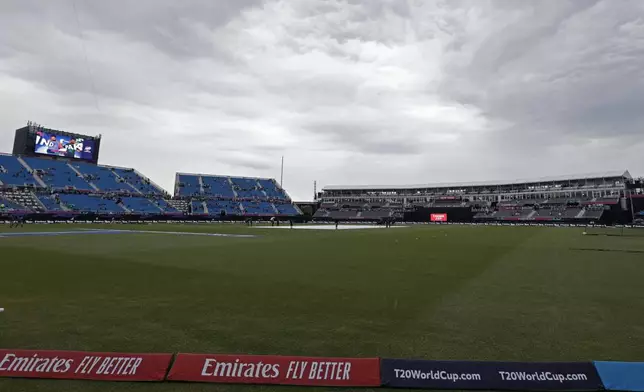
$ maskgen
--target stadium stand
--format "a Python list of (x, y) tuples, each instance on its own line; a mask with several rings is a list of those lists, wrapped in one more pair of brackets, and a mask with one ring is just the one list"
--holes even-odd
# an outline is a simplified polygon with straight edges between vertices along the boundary
[[(193, 214), (193, 219), (211, 219), (255, 217), (262, 219), (273, 217), (291, 218), (303, 215), (275, 179), (213, 175), (177, 173), (173, 197), (133, 168), (106, 166), (74, 159), (0, 154), (0, 202), (5, 205), (3, 212), (20, 211), (36, 214), (93, 214), (115, 216), (139, 216), (147, 218), (168, 215), (175, 219)], [(637, 195), (644, 196), (644, 190), (637, 188), (627, 170), (589, 175), (552, 177), (526, 181), (371, 187), (363, 186), (325, 187), (320, 195), (320, 207), (311, 209), (314, 219), (376, 221), (391, 218), (426, 221), (432, 213), (443, 214), (460, 221), (521, 221), (614, 222), (629, 214), (634, 218), (644, 215), (640, 201), (629, 207), (632, 211), (627, 214), (626, 186), (636, 189)]]
[(619, 201), (619, 197), (617, 196), (610, 196), (608, 197), (595, 198), (591, 200), (590, 200), (589, 204), (613, 205), (616, 205)]
[(86, 181), (80, 173), (64, 161), (28, 157), (22, 159), (42, 180), (46, 186), (56, 190), (72, 190), (89, 192), (99, 191)]
[(182, 213), (162, 198), (166, 193), (145, 177), (133, 169), (102, 166), (88, 163), (35, 157), (20, 157), (8, 155), (0, 155), (0, 187), (5, 190), (1, 192), (6, 211), (27, 211), (31, 213), (87, 213), (112, 215), (125, 213), (145, 215), (180, 214)]
[(164, 195), (165, 193), (162, 189), (153, 183), (149, 178), (145, 177), (135, 170), (126, 168), (112, 168), (112, 170), (116, 175), (116, 176), (124, 181), (141, 194), (146, 195)]
[[(180, 210), (171, 205), (162, 197), (167, 194), (149, 179), (133, 169), (103, 166), (82, 162), (73, 162), (36, 157), (19, 157), (8, 155), (0, 155), (0, 187), (7, 190), (2, 192), (6, 207), (11, 205), (11, 211), (28, 211), (32, 213), (70, 213), (121, 214), (125, 213), (145, 215), (182, 214)], [(112, 197), (104, 197), (102, 193), (111, 193)], [(119, 200), (115, 195), (124, 195)], [(16, 205), (23, 206), (16, 209)], [(142, 196), (153, 196), (148, 198)]]
[(110, 215), (115, 214), (122, 214), (126, 212), (124, 208), (120, 206), (113, 200), (99, 195), (89, 194), (60, 194), (59, 197), (62, 203), (68, 210), (76, 212), (85, 213), (106, 214)]
[(70, 211), (62, 206), (59, 199), (57, 195), (49, 195), (42, 194), (36, 196), (47, 212), (65, 212)]
[(74, 162), (69, 165), (82, 174), (85, 180), (92, 183), (98, 192), (111, 192), (134, 193), (138, 193), (137, 190), (115, 174), (110, 168), (86, 163)]
[(44, 206), (40, 202), (36, 196), (29, 190), (24, 189), (22, 190), (8, 190), (0, 193), (1, 196), (7, 200), (9, 200), (23, 207), (23, 210), (27, 210), (37, 212), (41, 212), (45, 210)]
[(185, 197), (198, 196), (203, 194), (202, 187), (200, 183), (200, 177), (198, 176), (181, 174), (177, 174), (176, 183), (176, 188), (175, 195)]
[(632, 180), (629, 171), (613, 171), (608, 172), (571, 176), (560, 176), (505, 182), (484, 182), (437, 184), (402, 186), (326, 186), (320, 195), (321, 202), (320, 207), (313, 217), (322, 220), (336, 219), (361, 220), (378, 217), (377, 206), (387, 206), (403, 212), (405, 220), (418, 221), (429, 221), (431, 214), (445, 214), (458, 221), (490, 221), (513, 222), (561, 221), (581, 223), (600, 220), (610, 222), (622, 219), (624, 207), (620, 201), (625, 195), (626, 184)]
[(365, 211), (360, 212), (360, 217), (366, 219), (373, 219), (378, 220), (391, 217), (393, 213), (391, 210), (385, 209), (379, 209), (375, 210), (371, 210)]
[(261, 189), (257, 180), (258, 179), (242, 178), (231, 178), (232, 186), (238, 198), (244, 199), (265, 200), (269, 198), (266, 195)]
[(109, 215), (112, 220), (115, 215), (127, 215), (128, 219), (137, 219), (137, 215), (146, 219), (157, 219), (167, 215), (169, 219), (186, 219), (211, 220), (228, 216), (232, 219), (248, 216), (259, 217), (291, 217), (303, 214), (273, 178), (263, 178), (176, 173), (174, 196), (170, 195), (148, 178), (133, 168), (99, 165), (98, 160), (102, 136), (81, 135), (51, 128), (29, 121), (26, 126), (18, 129), (15, 134), (13, 155), (0, 154), (0, 190), (5, 206), (2, 212), (24, 210), (33, 215), (39, 214), (60, 216), (63, 212), (70, 215), (82, 215), (88, 219), (99, 219), (95, 215)]
[(0, 212), (19, 212), (30, 211), (28, 208), (7, 197), (3, 193), (0, 197)]
[(122, 197), (121, 200), (124, 207), (130, 212), (145, 214), (160, 214), (164, 212), (162, 208), (158, 205), (152, 201), (146, 198), (140, 197)]
[(353, 210), (340, 210), (336, 211), (329, 211), (329, 213), (328, 217), (333, 220), (350, 220), (358, 218), (358, 215), (359, 211)]
[(279, 200), (288, 201), (288, 197), (283, 189), (278, 185), (274, 179), (257, 179), (260, 186), (269, 199), (274, 200)]
[(192, 205), (190, 209), (192, 214), (195, 215), (205, 215), (206, 213), (206, 205), (204, 201), (193, 200), (190, 205)]
[(263, 201), (242, 201), (241, 203), (243, 211), (245, 212), (245, 215), (249, 215), (272, 216), (277, 215), (277, 212), (275, 208), (272, 203), (267, 202)]
[(172, 214), (179, 213), (188, 213), (188, 208), (189, 204), (187, 200), (179, 199), (159, 199), (158, 204), (162, 206), (165, 210)]
[(330, 211), (327, 209), (320, 208), (314, 213), (313, 217), (314, 219), (323, 220), (329, 220), (330, 218)]
[[(354, 201), (331, 202), (327, 201), (321, 203), (319, 208), (313, 216), (314, 219), (323, 220), (348, 220), (380, 222), (384, 219), (389, 219), (393, 218), (402, 219), (402, 204), (393, 202), (383, 201), (371, 201), (360, 200)], [(416, 206), (425, 206), (429, 203), (417, 203)]]
[(0, 155), (0, 185), (7, 186), (15, 186), (19, 187), (26, 186), (37, 186), (38, 184), (35, 178), (25, 166), (19, 161), (18, 157), (7, 155)]
[(585, 206), (583, 218), (585, 219), (596, 220), (600, 220), (606, 210), (606, 207), (602, 205), (590, 205), (586, 207)]
[(242, 215), (242, 211), (239, 202), (233, 201), (211, 200), (207, 200), (206, 205), (210, 215), (222, 215), (222, 210), (224, 215)]
[(196, 215), (219, 216), (287, 217), (301, 216), (301, 211), (291, 201), (287, 194), (277, 183), (274, 179), (262, 178), (238, 177), (197, 174), (176, 173), (175, 198), (191, 199), (192, 214)]
[(294, 205), (290, 204), (274, 204), (277, 210), (278, 214), (278, 215), (291, 216), (296, 216), (301, 214), (299, 212)]
[[(557, 207), (546, 207), (535, 210), (530, 218), (534, 218), (536, 220), (559, 220), (563, 219), (565, 212), (567, 211), (565, 205)], [(578, 212), (578, 211), (572, 216), (574, 217)]]
[(204, 191), (204, 195), (212, 197), (227, 199), (231, 199), (237, 197), (237, 194), (234, 192), (233, 187), (231, 182), (228, 178), (216, 176), (201, 176)]
[(166, 213), (171, 214), (179, 214), (184, 212), (187, 210), (187, 206), (184, 201), (177, 201), (180, 203), (173, 203), (176, 202), (172, 200), (168, 200), (158, 197), (154, 198), (154, 202)]

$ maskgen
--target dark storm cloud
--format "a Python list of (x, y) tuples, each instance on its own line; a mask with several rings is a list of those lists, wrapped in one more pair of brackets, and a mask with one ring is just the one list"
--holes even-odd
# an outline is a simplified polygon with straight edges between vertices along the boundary
[(132, 2), (128, 2), (126, 7), (116, 7), (112, 1), (101, 2), (95, 1), (83, 2), (82, 10), (86, 18), (85, 22), (93, 30), (117, 31), (131, 39), (148, 43), (168, 55), (182, 58), (205, 57), (216, 55), (221, 57), (225, 54), (216, 51), (212, 41), (212, 30), (224, 25), (231, 19), (239, 15), (244, 9), (262, 4), (260, 0), (212, 1), (195, 1), (191, 0), (183, 1), (161, 0), (138, 0)]
[(644, 62), (644, 31), (641, 19), (644, 12), (641, 2), (625, 1), (618, 8), (609, 2), (585, 2), (531, 3), (530, 9), (525, 11), (531, 18), (521, 18), (510, 27), (512, 35), (503, 30), (489, 36), (474, 54), (471, 62), (458, 73), (462, 95), (455, 95), (462, 99), (468, 99), (489, 113), (503, 118), (517, 126), (508, 129), (515, 134), (518, 128), (554, 145), (568, 138), (578, 139), (611, 138), (640, 134), (641, 129), (636, 125), (642, 121), (642, 111), (637, 109), (644, 100), (642, 70), (634, 64)]
[(354, 123), (338, 122), (331, 121), (325, 122), (323, 121), (318, 124), (311, 125), (308, 130), (325, 138), (326, 145), (333, 146), (337, 148), (351, 152), (356, 152), (382, 154), (401, 155), (417, 154), (422, 151), (421, 146), (418, 145), (413, 138), (401, 138), (396, 131), (396, 127), (392, 124), (388, 126), (381, 124), (361, 123), (358, 118)]
[(295, 198), (305, 198), (314, 179), (321, 183), (413, 183), (520, 178), (630, 167), (632, 173), (644, 173), (640, 154), (644, 146), (644, 74), (644, 4), (638, 1), (555, 1), (547, 2), (489, 1), (284, 1), (181, 1), (16, 0), (0, 2), (0, 98), (3, 152), (10, 149), (12, 131), (29, 119), (57, 128), (104, 135), (103, 162), (134, 166), (171, 190), (175, 171), (278, 176), (280, 155), (286, 155), (288, 189)]

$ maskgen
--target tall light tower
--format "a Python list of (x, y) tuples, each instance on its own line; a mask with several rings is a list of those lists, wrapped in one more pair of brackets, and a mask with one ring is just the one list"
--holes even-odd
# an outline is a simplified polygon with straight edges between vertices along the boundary
[(280, 182), (280, 186), (283, 190), (283, 183), (284, 165), (284, 156), (282, 156), (281, 159), (281, 167)]

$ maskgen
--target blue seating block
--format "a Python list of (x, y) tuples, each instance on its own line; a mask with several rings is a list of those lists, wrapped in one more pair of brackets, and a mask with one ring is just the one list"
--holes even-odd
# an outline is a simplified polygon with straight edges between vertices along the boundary
[(135, 189), (130, 186), (125, 182), (121, 182), (111, 169), (109, 168), (87, 163), (73, 162), (71, 165), (84, 175), (86, 179), (92, 183), (103, 192), (120, 192), (137, 193)]
[(71, 194), (61, 194), (60, 197), (61, 202), (66, 204), (65, 205), (73, 211), (82, 212), (103, 213), (114, 214), (121, 214), (125, 212), (114, 200), (108, 199), (93, 195)]
[(56, 160), (27, 157), (22, 159), (34, 170), (39, 170), (41, 179), (50, 187), (57, 189), (73, 188), (77, 190), (88, 191), (94, 191), (87, 181), (80, 177), (78, 175), (66, 162)]
[(7, 186), (24, 186), (37, 185), (37, 181), (18, 160), (15, 156), (0, 155), (0, 181)]
[(209, 215), (213, 215), (217, 216), (221, 215), (221, 211), (225, 211), (226, 215), (241, 215), (241, 211), (240, 207), (239, 202), (231, 201), (207, 200), (207, 204)]
[(280, 215), (291, 216), (296, 216), (300, 214), (292, 204), (275, 204), (275, 206), (279, 212)]
[(153, 202), (146, 198), (142, 197), (122, 197), (121, 199), (124, 206), (129, 210), (134, 213), (147, 214), (160, 214), (164, 212)]
[(229, 198), (231, 199), (235, 197), (232, 186), (229, 181), (227, 177), (209, 176), (202, 176), (202, 180), (204, 185), (204, 192), (206, 195), (221, 198)]
[(203, 202), (197, 201), (193, 201), (191, 202), (192, 208), (192, 213), (195, 214), (205, 214), (205, 210), (203, 204)]
[(178, 188), (178, 196), (189, 196), (200, 195), (201, 191), (199, 181), (199, 177), (192, 175), (178, 175), (178, 183), (179, 183), (184, 185)]
[(57, 202), (54, 196), (48, 195), (37, 195), (37, 197), (44, 206), (46, 210), (46, 211), (53, 212), (59, 212), (64, 211), (64, 210), (61, 205)]
[(180, 211), (171, 205), (164, 199), (160, 198), (157, 198), (153, 201), (162, 208), (164, 212), (171, 213), (179, 213), (182, 211)]
[(113, 167), (112, 171), (125, 180), (129, 184), (136, 189), (141, 193), (145, 195), (162, 195), (165, 193), (160, 189), (153, 185), (148, 179), (143, 177), (136, 172), (132, 169), (114, 168)]
[(258, 181), (261, 186), (268, 197), (272, 200), (287, 200), (288, 198), (286, 194), (276, 183), (273, 179), (259, 179)]
[(242, 204), (244, 208), (246, 215), (275, 215), (275, 211), (273, 207), (272, 203), (266, 202), (257, 202), (243, 201)]

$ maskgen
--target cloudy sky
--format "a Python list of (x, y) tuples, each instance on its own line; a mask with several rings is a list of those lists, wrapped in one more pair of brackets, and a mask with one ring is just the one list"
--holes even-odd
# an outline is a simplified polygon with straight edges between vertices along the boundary
[(522, 178), (629, 168), (634, 175), (644, 175), (644, 1), (567, 1), (293, 0), (206, 0), (202, 1), (174, 0), (0, 0), (0, 152), (11, 152), (13, 131), (31, 119), (49, 127), (93, 135), (103, 134), (101, 163), (135, 167), (167, 189), (172, 189), (175, 171), (279, 177), (281, 155), (285, 155), (285, 187), (295, 200), (311, 200), (314, 180), (321, 186), (336, 184), (405, 184)]

